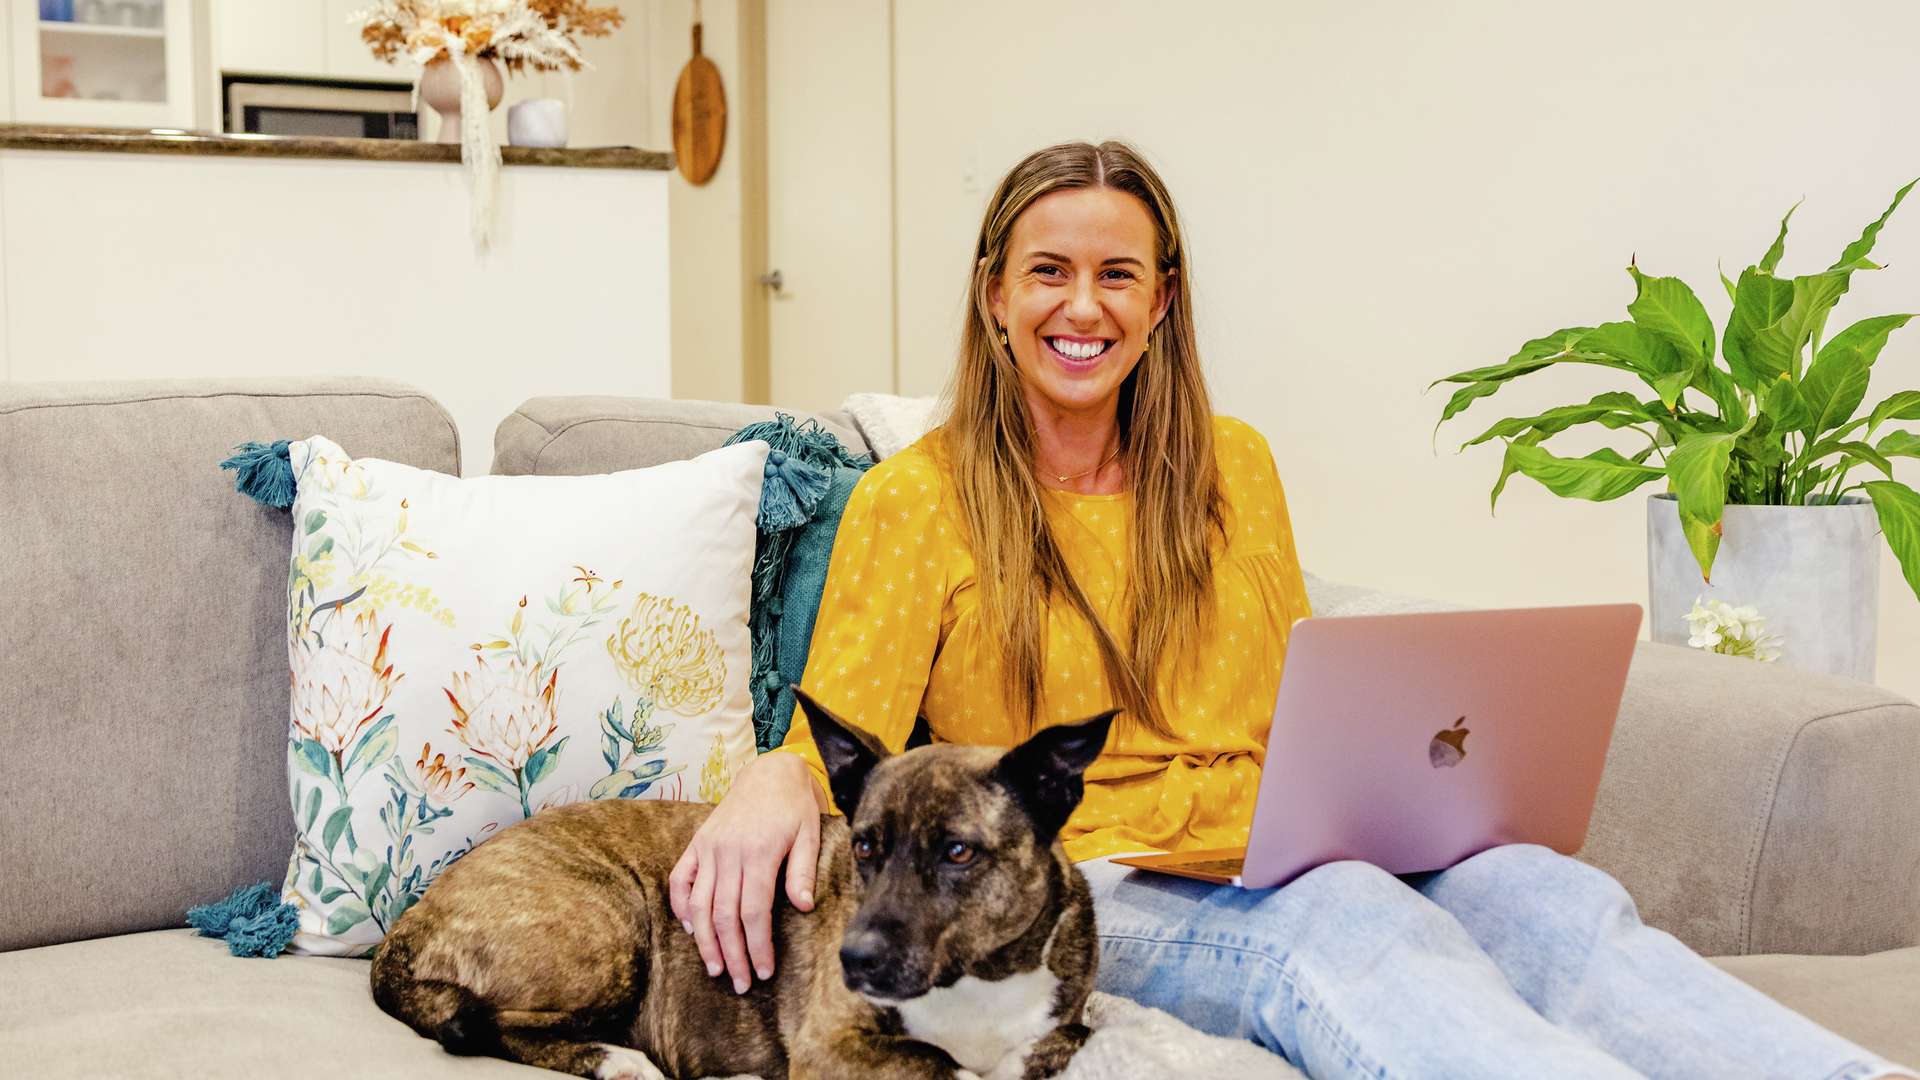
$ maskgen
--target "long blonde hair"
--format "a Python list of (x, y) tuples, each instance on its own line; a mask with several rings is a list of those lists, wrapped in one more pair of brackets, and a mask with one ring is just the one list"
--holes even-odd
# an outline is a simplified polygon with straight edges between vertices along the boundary
[[(1032, 154), (1007, 173), (990, 201), (979, 235), (958, 365), (950, 387), (943, 448), (975, 558), (983, 615), (1008, 646), (1004, 693), (1018, 724), (1034, 729), (1044, 687), (1045, 631), (1048, 602), (1058, 594), (1091, 625), (1109, 684), (1127, 720), (1168, 739), (1177, 736), (1159, 707), (1156, 692), (1165, 657), (1191, 657), (1212, 628), (1214, 543), (1225, 539), (1225, 500), (1213, 450), (1211, 407), (1195, 344), (1185, 244), (1170, 195), (1158, 176), (1130, 145), (1111, 142), (1058, 144)], [(1004, 270), (1014, 223), (1032, 203), (1053, 191), (1104, 187), (1133, 195), (1145, 205), (1156, 225), (1155, 271), (1174, 292), (1163, 320), (1149, 335), (1147, 350), (1120, 388), (1118, 412), (1122, 462), (1135, 498), (1124, 627), (1107, 627), (1071, 573), (1046, 517), (1034, 463), (1035, 433), (1012, 355), (999, 340), (988, 287)]]

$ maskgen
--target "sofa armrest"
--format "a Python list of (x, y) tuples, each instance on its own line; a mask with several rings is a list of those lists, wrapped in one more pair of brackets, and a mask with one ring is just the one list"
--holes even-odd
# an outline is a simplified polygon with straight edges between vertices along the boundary
[(1704, 955), (1764, 953), (1861, 954), (1920, 943), (1920, 800), (1913, 794), (1920, 757), (1920, 707), (1879, 687), (1775, 665), (1643, 641), (1637, 646), (1585, 848), (1579, 857), (1617, 877), (1635, 899), (1645, 922), (1670, 932)]

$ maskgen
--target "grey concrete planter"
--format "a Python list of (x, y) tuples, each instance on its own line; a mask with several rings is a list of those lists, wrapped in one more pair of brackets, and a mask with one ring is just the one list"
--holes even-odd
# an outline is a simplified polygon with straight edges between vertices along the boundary
[(1698, 597), (1754, 606), (1767, 620), (1765, 631), (1782, 637), (1780, 663), (1872, 682), (1875, 670), (1881, 530), (1869, 499), (1850, 495), (1837, 505), (1811, 506), (1727, 505), (1724, 512), (1722, 541), (1712, 570), (1711, 584), (1705, 582), (1681, 530), (1675, 496), (1662, 493), (1648, 500), (1649, 617), (1652, 640), (1686, 646), (1690, 631), (1684, 617)]

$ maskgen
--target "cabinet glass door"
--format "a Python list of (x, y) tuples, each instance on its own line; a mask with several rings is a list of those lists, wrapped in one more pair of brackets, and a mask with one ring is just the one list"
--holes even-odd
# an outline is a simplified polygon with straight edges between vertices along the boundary
[(185, 126), (191, 123), (191, 0), (14, 0), (15, 112), (19, 121), (93, 126)]

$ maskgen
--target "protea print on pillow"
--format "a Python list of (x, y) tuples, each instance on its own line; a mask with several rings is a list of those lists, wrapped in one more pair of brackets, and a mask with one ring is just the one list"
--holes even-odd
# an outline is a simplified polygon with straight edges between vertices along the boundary
[(288, 769), (297, 833), (285, 894), (302, 912), (296, 952), (364, 955), (447, 866), (502, 827), (551, 807), (587, 798), (719, 799), (753, 749), (747, 620), (754, 528), (767, 446), (746, 442), (689, 461), (604, 476), (456, 478), (374, 459), (356, 460), (322, 437), (290, 445), (296, 488), (288, 582), (288, 641), (291, 682)]

